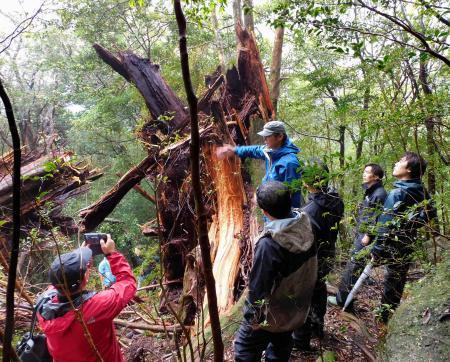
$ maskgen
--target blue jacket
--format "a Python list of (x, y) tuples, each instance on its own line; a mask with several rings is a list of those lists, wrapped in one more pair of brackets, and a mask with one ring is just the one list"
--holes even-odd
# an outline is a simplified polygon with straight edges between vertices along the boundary
[[(300, 178), (301, 175), (299, 171), (300, 165), (296, 155), (301, 150), (291, 142), (289, 138), (287, 138), (284, 144), (279, 148), (274, 150), (270, 149), (263, 145), (249, 146), (237, 146), (235, 149), (235, 154), (242, 158), (248, 158), (261, 159), (265, 160), (266, 173), (262, 181), (263, 183), (272, 180), (289, 183)], [(292, 207), (297, 208), (303, 204), (303, 200), (300, 192), (297, 192), (292, 195)]]
[[(420, 228), (425, 220), (418, 220), (416, 215), (420, 214), (415, 210), (415, 207), (429, 197), (420, 179), (413, 179), (398, 181), (394, 183), (395, 188), (389, 193), (385, 201), (383, 211), (379, 218), (379, 224), (376, 234), (376, 242), (371, 252), (378, 258), (387, 258), (408, 257), (413, 250), (415, 241), (417, 237), (417, 229)], [(436, 212), (431, 204), (429, 208), (430, 219), (434, 218)], [(423, 209), (423, 207), (418, 208)]]

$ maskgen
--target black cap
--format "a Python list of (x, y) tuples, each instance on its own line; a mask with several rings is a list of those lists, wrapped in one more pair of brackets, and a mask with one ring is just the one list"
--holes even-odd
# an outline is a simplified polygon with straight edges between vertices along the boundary
[(92, 252), (90, 248), (86, 247), (81, 247), (69, 253), (62, 254), (52, 262), (49, 272), (49, 278), (52, 285), (59, 289), (63, 289), (65, 286), (65, 282), (67, 282), (68, 291), (75, 291), (80, 285), (83, 279), (88, 266), (88, 264), (92, 256)]

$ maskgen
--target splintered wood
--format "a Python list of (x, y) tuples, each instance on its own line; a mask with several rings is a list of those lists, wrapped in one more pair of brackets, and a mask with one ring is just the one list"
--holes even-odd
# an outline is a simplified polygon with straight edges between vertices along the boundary
[(237, 156), (219, 161), (216, 156), (216, 145), (208, 145), (203, 147), (204, 158), (206, 163), (207, 168), (216, 188), (216, 213), (213, 217), (209, 233), (213, 263), (213, 271), (215, 279), (218, 304), (219, 311), (225, 311), (234, 301), (233, 293), (235, 284), (239, 271), (239, 262), (241, 253), (240, 246), (241, 233), (243, 232), (244, 220), (243, 206), (247, 204), (241, 172), (241, 163)]
[[(229, 310), (244, 289), (251, 265), (252, 253), (252, 239), (257, 235), (257, 224), (252, 201), (253, 190), (249, 172), (243, 168), (237, 157), (219, 161), (215, 154), (216, 147), (226, 143), (241, 145), (249, 144), (256, 127), (273, 118), (274, 113), (264, 72), (254, 37), (238, 24), (236, 32), (239, 41), (237, 65), (222, 73), (220, 67), (205, 79), (206, 90), (198, 103), (200, 134), (202, 151), (201, 174), (203, 201), (209, 220), (209, 235), (219, 308), (223, 312)], [(148, 148), (148, 158), (154, 166), (141, 170), (132, 182), (124, 183), (122, 179), (98, 201), (82, 212), (82, 224), (85, 229), (90, 229), (98, 225), (111, 212), (127, 191), (133, 187), (145, 176), (155, 186), (158, 225), (157, 231), (162, 253), (163, 277), (167, 286), (162, 294), (160, 309), (165, 312), (178, 304), (180, 317), (185, 325), (195, 323), (195, 316), (203, 303), (204, 291), (201, 260), (197, 251), (197, 234), (190, 176), (189, 131), (189, 117), (185, 107), (162, 77), (158, 66), (148, 59), (141, 58), (129, 52), (112, 53), (96, 43), (94, 48), (101, 59), (136, 87), (143, 97), (151, 115), (138, 134), (141, 142)], [(146, 232), (150, 235), (156, 235), (156, 225), (152, 225)], [(132, 176), (136, 175), (135, 170), (130, 170)]]

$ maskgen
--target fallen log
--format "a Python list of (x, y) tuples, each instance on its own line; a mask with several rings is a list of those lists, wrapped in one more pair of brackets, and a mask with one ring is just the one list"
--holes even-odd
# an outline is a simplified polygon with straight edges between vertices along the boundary
[(117, 319), (117, 317), (114, 321), (114, 322), (117, 326), (121, 326), (127, 328), (142, 330), (146, 330), (159, 333), (164, 333), (167, 331), (168, 333), (181, 332), (182, 328), (180, 324), (168, 325), (165, 326), (161, 325), (151, 325), (144, 323), (129, 322), (125, 320)]
[(132, 188), (144, 178), (149, 170), (155, 163), (155, 157), (148, 156), (137, 165), (131, 169), (124, 175), (120, 179), (115, 186), (114, 186), (95, 203), (80, 211), (80, 217), (82, 217), (80, 224), (80, 231), (83, 232), (92, 230), (96, 228), (113, 210), (130, 189)]

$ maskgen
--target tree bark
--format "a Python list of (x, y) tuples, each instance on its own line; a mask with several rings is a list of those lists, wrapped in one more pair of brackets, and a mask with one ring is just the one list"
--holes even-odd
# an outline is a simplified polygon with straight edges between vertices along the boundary
[(253, 7), (253, 0), (243, 0), (244, 2), (244, 25), (247, 30), (251, 32), (254, 32), (254, 26)]
[(272, 101), (275, 113), (277, 112), (278, 98), (279, 100), (281, 78), (280, 78), (282, 59), (282, 52), (284, 37), (284, 27), (279, 27), (275, 29), (275, 36), (273, 49), (272, 56), (272, 62), (270, 70), (270, 97)]
[(226, 60), (223, 41), (220, 31), (218, 19), (217, 20), (216, 6), (214, 6), (214, 7), (211, 14), (211, 21), (215, 34), (216, 45), (218, 50), (219, 55), (219, 59), (221, 67), (221, 72), (224, 72), (226, 69)]
[(141, 181), (146, 175), (150, 168), (155, 164), (155, 157), (148, 156), (136, 166), (131, 169), (123, 176), (119, 180), (116, 185), (100, 198), (97, 202), (82, 210), (79, 215), (82, 219), (80, 223), (80, 231), (84, 232), (89, 231), (94, 229), (108, 216), (127, 193), (131, 189)]
[[(241, 25), (243, 24), (242, 13), (242, 9), (241, 0), (233, 0), (233, 19), (235, 28), (239, 25), (237, 24)], [(239, 43), (239, 39), (236, 34), (237, 43)]]
[[(428, 163), (427, 171), (428, 175), (428, 190), (431, 195), (434, 195), (436, 192), (436, 180), (434, 160), (436, 152), (435, 141), (434, 132), (435, 134), (435, 129), (434, 125), (435, 119), (431, 116), (427, 116), (425, 120), (426, 133), (427, 147), (427, 152), (429, 156)], [(432, 95), (432, 90), (430, 85), (428, 79), (427, 65), (425, 60), (420, 60), (419, 79), (423, 92), (425, 96), (425, 99)]]

